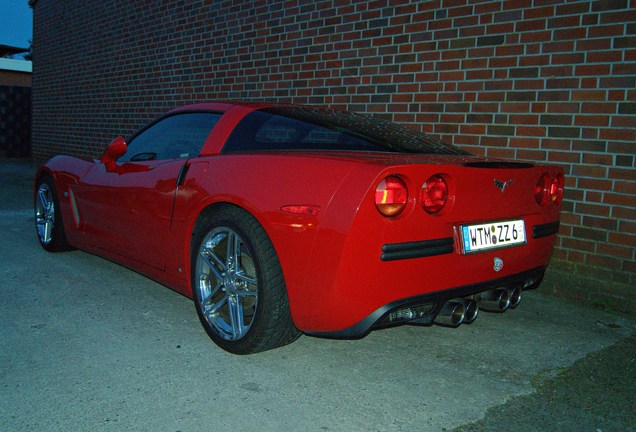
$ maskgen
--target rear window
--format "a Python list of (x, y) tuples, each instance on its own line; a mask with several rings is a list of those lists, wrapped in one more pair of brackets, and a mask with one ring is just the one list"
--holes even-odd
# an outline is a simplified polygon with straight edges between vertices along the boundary
[(397, 124), (366, 115), (311, 107), (274, 107), (255, 111), (247, 115), (235, 128), (224, 147), (222, 153), (258, 152), (269, 151), (349, 151), (372, 152), (414, 153), (449, 155), (466, 155), (470, 154), (458, 148), (419, 132)]

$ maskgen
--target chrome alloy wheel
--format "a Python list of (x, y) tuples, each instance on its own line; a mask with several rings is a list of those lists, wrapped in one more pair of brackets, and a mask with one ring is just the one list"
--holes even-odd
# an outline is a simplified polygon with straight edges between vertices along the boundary
[(213, 229), (207, 234), (202, 242), (197, 255), (195, 282), (195, 293), (200, 303), (200, 310), (204, 318), (219, 336), (226, 340), (235, 341), (240, 339), (246, 335), (253, 323), (258, 301), (258, 291), (256, 270), (252, 251), (238, 233), (229, 228), (221, 226)]
[(55, 206), (52, 192), (50, 186), (46, 183), (42, 183), (39, 187), (37, 191), (35, 203), (35, 217), (37, 232), (40, 240), (42, 244), (46, 245), (50, 244), (53, 238), (53, 232), (55, 224)]

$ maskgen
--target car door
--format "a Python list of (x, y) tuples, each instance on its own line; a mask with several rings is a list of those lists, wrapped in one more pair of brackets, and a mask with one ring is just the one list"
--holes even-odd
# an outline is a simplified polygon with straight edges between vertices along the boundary
[(89, 245), (162, 270), (165, 268), (166, 246), (168, 242), (173, 207), (179, 175), (185, 175), (188, 160), (198, 154), (221, 114), (206, 112), (187, 112), (167, 116), (150, 125), (131, 139), (126, 152), (115, 164), (96, 163), (81, 180), (75, 192), (78, 213), (83, 223), (85, 239)]

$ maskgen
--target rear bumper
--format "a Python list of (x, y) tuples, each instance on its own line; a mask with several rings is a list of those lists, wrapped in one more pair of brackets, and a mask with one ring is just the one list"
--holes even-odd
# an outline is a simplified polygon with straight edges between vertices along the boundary
[(363, 337), (375, 328), (401, 323), (409, 322), (408, 318), (398, 321), (388, 322), (388, 317), (393, 313), (411, 308), (426, 308), (427, 312), (424, 316), (410, 322), (421, 324), (432, 323), (445, 302), (452, 299), (465, 297), (494, 289), (521, 286), (525, 290), (535, 289), (541, 282), (545, 272), (545, 267), (540, 267), (505, 277), (474, 284), (425, 294), (394, 301), (379, 308), (365, 318), (353, 325), (341, 330), (330, 332), (305, 332), (308, 334), (321, 337), (351, 339)]

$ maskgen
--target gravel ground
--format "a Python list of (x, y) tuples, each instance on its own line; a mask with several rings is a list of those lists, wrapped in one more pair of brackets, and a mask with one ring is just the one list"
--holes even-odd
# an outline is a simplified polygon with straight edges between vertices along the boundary
[(42, 431), (272, 431), (557, 431), (622, 432), (635, 430), (636, 366), (636, 317), (605, 312), (536, 291), (526, 293), (520, 307), (504, 314), (481, 314), (475, 323), (457, 328), (403, 326), (377, 331), (360, 340), (348, 341), (303, 337), (289, 346), (252, 356), (233, 356), (219, 350), (208, 338), (198, 322), (192, 301), (130, 270), (81, 251), (57, 254), (46, 253), (38, 244), (34, 230), (31, 189), (34, 170), (28, 162), (0, 159), (0, 428), (1, 432)]
[(565, 369), (537, 376), (533, 383), (535, 391), (529, 395), (514, 397), (505, 403), (488, 409), (483, 420), (455, 428), (451, 432), (482, 432), (499, 430), (514, 431), (540, 431), (565, 432), (578, 431), (607, 432), (636, 431), (636, 337), (630, 337), (602, 350), (591, 353)]

